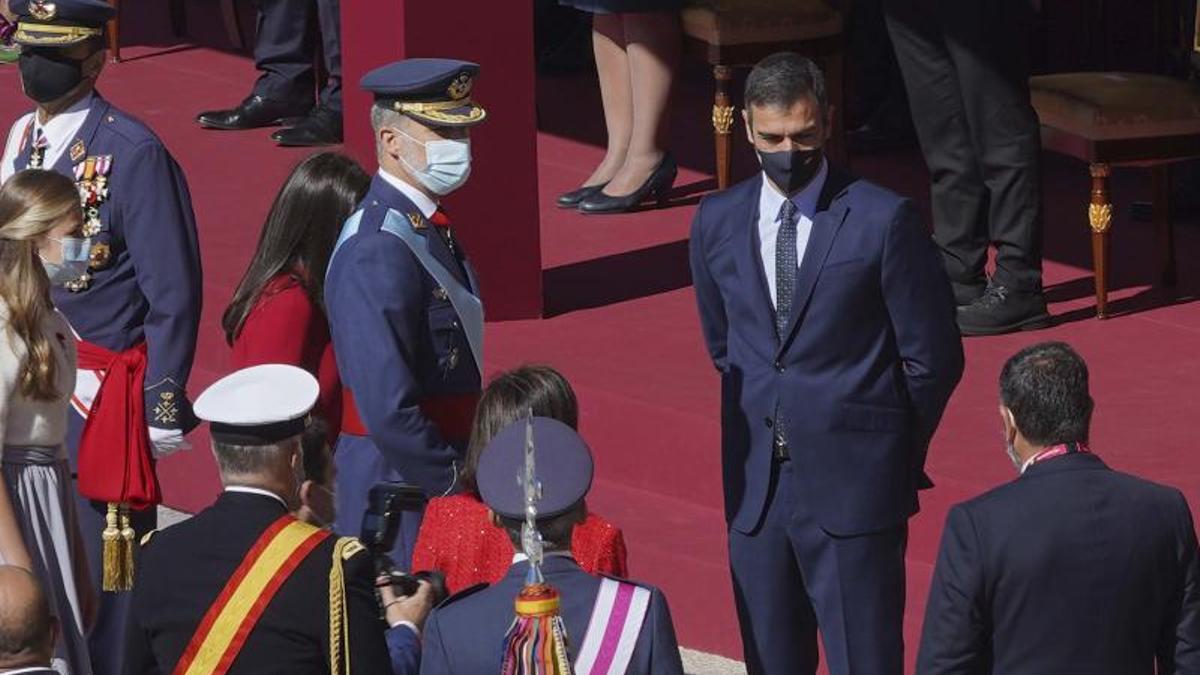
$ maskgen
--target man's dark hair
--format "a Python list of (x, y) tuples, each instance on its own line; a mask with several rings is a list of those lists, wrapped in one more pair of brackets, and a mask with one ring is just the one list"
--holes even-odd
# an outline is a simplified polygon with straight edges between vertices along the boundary
[[(580, 519), (579, 514), (585, 507), (582, 501), (566, 512), (556, 516), (537, 520), (537, 528), (542, 537), (546, 550), (571, 551), (571, 541), (573, 531)], [(518, 550), (522, 547), (521, 533), (524, 520), (501, 516), (500, 521), (510, 540)]]
[(796, 103), (810, 96), (816, 101), (823, 121), (828, 107), (824, 77), (818, 66), (811, 60), (793, 52), (779, 52), (765, 58), (755, 65), (747, 77), (744, 96), (744, 105), (748, 112), (755, 106), (767, 106), (788, 109)]
[(1000, 377), (1000, 395), (1003, 405), (1012, 412), (1016, 427), (1031, 444), (1041, 446), (1087, 442), (1091, 417), (1094, 405), (1089, 393), (1088, 372), (1085, 362), (1068, 344), (1061, 342), (1042, 342), (1023, 349), (1010, 358), (1003, 367)]
[(326, 482), (329, 464), (331, 457), (327, 449), (328, 441), (328, 425), (323, 419), (313, 416), (301, 437), (301, 450), (305, 479), (327, 487)]

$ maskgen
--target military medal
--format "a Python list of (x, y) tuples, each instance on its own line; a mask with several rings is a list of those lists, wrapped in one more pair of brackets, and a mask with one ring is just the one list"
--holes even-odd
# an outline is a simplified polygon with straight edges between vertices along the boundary
[[(84, 215), (82, 230), (83, 237), (93, 237), (100, 233), (103, 227), (100, 215), (100, 206), (109, 199), (108, 178), (112, 165), (112, 155), (88, 156), (84, 161), (75, 163), (73, 169)], [(111, 248), (107, 243), (95, 242), (89, 250), (89, 270), (103, 269), (111, 260)], [(72, 292), (80, 292), (88, 289), (93, 278), (90, 272), (86, 272), (78, 278), (65, 283), (63, 287)], [(86, 148), (80, 140), (71, 147), (71, 155), (74, 160), (77, 153), (86, 154)]]
[(107, 266), (111, 258), (111, 250), (108, 244), (101, 242), (97, 242), (92, 245), (89, 253), (89, 269), (100, 269)]
[(82, 140), (77, 139), (72, 145), (70, 149), (70, 158), (72, 162), (79, 162), (86, 154), (86, 147)]

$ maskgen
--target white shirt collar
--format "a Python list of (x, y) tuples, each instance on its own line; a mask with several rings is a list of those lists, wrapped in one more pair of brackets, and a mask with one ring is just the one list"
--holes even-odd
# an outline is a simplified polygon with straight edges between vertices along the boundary
[(277, 501), (287, 509), (289, 508), (285, 500), (275, 493), (263, 489), (244, 486), (227, 486), (223, 489), (226, 492), (252, 494), (269, 497)]
[(5, 675), (18, 675), (26, 673), (40, 673), (48, 671), (53, 672), (54, 669), (50, 666), (32, 666), (30, 667), (26, 667), (10, 670), (0, 670), (0, 674)]
[[(544, 552), (544, 557), (563, 557), (573, 559), (573, 554), (569, 551), (548, 551)], [(516, 552), (512, 559), (512, 564), (528, 561), (528, 557), (522, 552)]]
[(380, 168), (379, 176), (390, 185), (398, 190), (416, 206), (425, 218), (431, 218), (439, 205), (427, 196), (404, 180)]
[[(791, 197), (792, 202), (796, 205), (799, 215), (812, 219), (815, 214), (821, 192), (828, 174), (828, 165), (826, 159), (822, 157), (820, 167), (814, 177), (802, 190)], [(772, 184), (767, 176), (763, 172), (760, 200), (760, 215), (769, 217), (773, 220), (777, 219), (780, 210), (786, 197)]]
[(67, 147), (75, 138), (86, 120), (95, 99), (95, 93), (90, 93), (63, 111), (55, 115), (44, 125), (39, 122), (37, 112), (34, 113), (32, 135), (30, 139), (31, 144), (36, 138), (39, 128), (49, 142), (43, 165), (46, 169), (54, 165)]

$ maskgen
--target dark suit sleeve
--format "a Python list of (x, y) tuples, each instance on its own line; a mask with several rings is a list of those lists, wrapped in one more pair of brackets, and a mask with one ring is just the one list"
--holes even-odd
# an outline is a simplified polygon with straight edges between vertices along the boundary
[(161, 671), (158, 666), (148, 637), (142, 626), (138, 616), (140, 603), (136, 589), (130, 603), (130, 615), (127, 622), (123, 671), (124, 675), (160, 675)]
[(683, 675), (681, 657), (668, 604), (665, 595), (655, 588), (652, 595), (647, 620), (652, 633), (651, 660), (651, 672), (655, 675)]
[(919, 217), (910, 202), (904, 200), (887, 232), (882, 261), (882, 285), (885, 301), (902, 361), (908, 396), (916, 417), (914, 470), (922, 473), (929, 441), (936, 429), (949, 398), (960, 379), (963, 369), (963, 354), (960, 334), (956, 322), (954, 301), (949, 282), (930, 236), (921, 225)]
[(420, 639), (413, 630), (403, 625), (388, 629), (385, 636), (393, 675), (418, 675), (420, 667), (421, 648)]
[(384, 634), (387, 626), (379, 619), (379, 609), (374, 590), (374, 567), (369, 554), (363, 550), (345, 562), (347, 619), (349, 624), (345, 627), (349, 636), (350, 662), (354, 675), (386, 675), (392, 672), (392, 664)]
[(930, 589), (917, 663), (917, 675), (973, 674), (987, 671), (985, 660), (990, 638), (983, 595), (984, 583), (979, 541), (969, 512), (961, 506), (954, 506), (949, 512)]
[[(125, 239), (136, 273), (136, 283), (150, 306), (143, 327), (149, 355), (145, 379), (147, 424), (154, 427), (190, 429), (194, 425), (184, 389), (192, 366), (202, 306), (202, 275), (196, 228), (188, 189), (182, 171), (159, 142), (145, 142), (135, 148), (123, 170), (128, 172), (123, 184), (134, 193), (123, 203), (121, 216)], [(170, 396), (165, 400), (178, 402), (178, 413), (173, 420), (158, 414), (157, 404), (163, 400), (163, 393)]]
[(1197, 542), (1192, 516), (1185, 497), (1177, 491), (1178, 507), (1180, 514), (1178, 556), (1182, 577), (1182, 591), (1177, 614), (1168, 630), (1169, 636), (1158, 652), (1159, 673), (1200, 673), (1200, 565), (1197, 554)]
[(702, 201), (693, 219), (689, 244), (689, 257), (692, 276), (698, 306), (700, 322), (708, 351), (717, 370), (723, 373), (727, 370), (727, 339), (728, 325), (720, 290), (712, 276), (708, 266), (703, 222), (705, 202)]
[(352, 390), (356, 405), (370, 436), (392, 467), (431, 496), (444, 494), (453, 483), (453, 466), (459, 455), (418, 407), (423, 394), (418, 377), (418, 357), (426, 303), (423, 269), (400, 239), (391, 235), (359, 234), (336, 254), (326, 290), (334, 346), (342, 382)]
[(424, 628), (422, 644), (422, 655), (420, 669), (420, 675), (452, 675), (446, 649), (441, 637), (438, 611), (434, 610), (428, 617)]

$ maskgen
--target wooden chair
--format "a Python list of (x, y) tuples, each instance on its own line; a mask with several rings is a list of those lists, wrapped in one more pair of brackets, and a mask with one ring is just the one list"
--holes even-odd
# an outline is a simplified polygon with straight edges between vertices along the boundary
[[(219, 0), (220, 8), (226, 33), (232, 45), (239, 50), (244, 48), (245, 42), (238, 22), (234, 0)], [(120, 62), (120, 34), (121, 0), (108, 0), (116, 11), (116, 16), (107, 24), (107, 38), (110, 55), (113, 62)], [(187, 35), (186, 9), (184, 0), (168, 0), (171, 27), (173, 35), (178, 38)]]
[[(1043, 148), (1088, 162), (1092, 189), (1087, 213), (1092, 235), (1093, 261), (1098, 318), (1106, 318), (1110, 250), (1109, 243), (1113, 208), (1108, 187), (1111, 166), (1148, 167), (1152, 172), (1153, 196), (1152, 219), (1155, 227), (1160, 271), (1159, 281), (1168, 286), (1176, 282), (1176, 264), (1170, 213), (1170, 168), (1172, 163), (1200, 157), (1200, 84), (1158, 75), (1113, 72), (1055, 74), (1033, 77), (1030, 81), (1032, 101), (1040, 119)], [(1200, 72), (1200, 17), (1191, 41), (1192, 67)]]
[(715, 91), (712, 118), (715, 141), (716, 171), (719, 188), (724, 189), (730, 184), (732, 132), (735, 122), (735, 110), (729, 91), (734, 68), (751, 66), (763, 58), (778, 51), (791, 50), (806, 54), (821, 64), (826, 75), (828, 94), (835, 116), (830, 152), (836, 157), (844, 157), (843, 116), (843, 17), (823, 0), (695, 0), (693, 4), (683, 9), (681, 14), (686, 51), (707, 61), (714, 71)]

